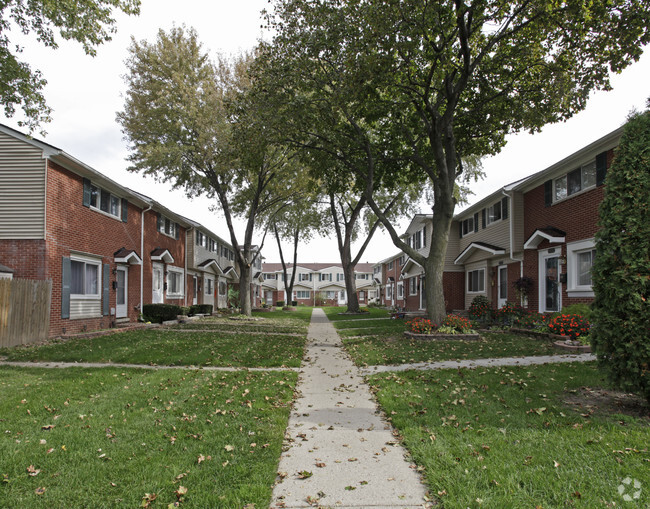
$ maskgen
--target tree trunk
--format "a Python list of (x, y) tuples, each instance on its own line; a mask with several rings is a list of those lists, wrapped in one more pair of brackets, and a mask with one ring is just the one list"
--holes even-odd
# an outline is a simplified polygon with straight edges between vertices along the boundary
[(348, 258), (343, 264), (344, 277), (347, 295), (347, 313), (360, 313), (360, 309), (356, 289), (356, 282), (354, 268)]
[(440, 204), (434, 207), (433, 219), (432, 220), (433, 225), (430, 246), (430, 250), (423, 266), (425, 273), (425, 281), (426, 309), (428, 318), (438, 325), (446, 318), (446, 309), (444, 293), (443, 278), (446, 254), (448, 244), (451, 221), (453, 214), (453, 201), (450, 201), (452, 207), (452, 211), (445, 211), (441, 199)]
[(240, 309), (241, 314), (251, 317), (252, 315), (251, 291), (252, 275), (252, 267), (249, 265), (242, 266), (240, 265), (239, 291)]

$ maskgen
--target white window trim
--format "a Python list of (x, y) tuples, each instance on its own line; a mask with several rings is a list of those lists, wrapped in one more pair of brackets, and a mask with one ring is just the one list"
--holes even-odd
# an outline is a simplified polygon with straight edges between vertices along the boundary
[[(501, 201), (498, 201), (489, 206), (485, 210), (486, 228), (494, 224), (499, 223), (503, 221), (503, 205)], [(490, 209), (493, 209), (497, 204), (500, 208), (500, 219), (490, 220)]]
[[(466, 273), (466, 290), (468, 294), (474, 294), (472, 295), (481, 294), (486, 294), (486, 268), (475, 268), (477, 269), (468, 270)], [(470, 278), (470, 274), (476, 271), (483, 271), (483, 290), (474, 290), (470, 291), (469, 286)]]
[(578, 254), (585, 251), (590, 251), (596, 248), (595, 239), (593, 238), (567, 244), (567, 295), (572, 298), (583, 297), (593, 298), (595, 295), (591, 285), (577, 285), (578, 269)]
[[(165, 279), (167, 286), (166, 296), (171, 299), (180, 298), (184, 297), (184, 285), (185, 287), (184, 269), (172, 266), (167, 266), (167, 275)], [(180, 292), (174, 293), (170, 292), (170, 285), (169, 276), (171, 273), (175, 273), (180, 274)]]
[[(469, 235), (475, 233), (474, 216), (470, 217), (460, 220), (459, 228), (460, 228), (462, 234), (462, 238), (464, 238)], [(471, 219), (473, 221), (472, 225), (472, 229), (470, 230), (466, 233), (462, 233), (463, 229), (463, 224), (466, 220), (467, 221)]]
[(116, 198), (120, 201), (119, 207), (119, 211), (118, 215), (114, 215), (109, 212), (104, 211), (100, 208), (91, 204), (90, 203), (88, 207), (92, 210), (101, 214), (105, 216), (121, 222), (122, 220), (122, 208), (125, 200), (121, 197), (92, 182), (91, 182), (90, 186), (97, 188), (99, 191), (99, 199), (101, 202), (101, 192), (103, 191), (107, 192), (110, 196), (114, 196)]
[(418, 294), (418, 289), (419, 285), (417, 281), (417, 277), (415, 276), (409, 279), (409, 294), (410, 296), (414, 296)]
[(402, 299), (404, 298), (403, 283), (404, 282), (398, 282), (397, 285), (397, 297), (398, 299)]
[(78, 294), (70, 293), (70, 299), (78, 301), (83, 300), (99, 301), (102, 297), (103, 270), (102, 259), (86, 256), (71, 254), (70, 259), (71, 261), (82, 262), (82, 263), (95, 265), (98, 267), (97, 274), (97, 284), (98, 294)]
[[(574, 169), (556, 177), (552, 179), (552, 204), (559, 203), (563, 202), (574, 197), (589, 191), (598, 187), (597, 182), (587, 187), (581, 187), (581, 190), (575, 193), (568, 195), (568, 175), (574, 171), (578, 168), (574, 168)], [(562, 198), (556, 198), (556, 181), (565, 177), (567, 184), (567, 195)], [(581, 186), (582, 184), (582, 169), (587, 166), (596, 162), (593, 158), (581, 164), (579, 167), (581, 171)]]

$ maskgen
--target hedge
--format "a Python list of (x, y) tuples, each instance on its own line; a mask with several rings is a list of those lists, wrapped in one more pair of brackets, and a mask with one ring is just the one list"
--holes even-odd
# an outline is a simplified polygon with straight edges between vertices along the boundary
[(162, 322), (176, 319), (178, 315), (182, 314), (182, 310), (181, 306), (170, 304), (144, 304), (142, 313), (144, 320), (154, 323), (162, 323)]

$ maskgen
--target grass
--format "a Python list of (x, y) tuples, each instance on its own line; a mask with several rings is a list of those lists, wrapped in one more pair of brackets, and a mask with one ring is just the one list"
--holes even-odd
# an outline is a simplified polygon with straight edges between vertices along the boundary
[(0, 436), (0, 490), (3, 507), (30, 508), (63, 507), (146, 507), (146, 497), (156, 498), (151, 507), (165, 507), (179, 500), (184, 508), (268, 506), (296, 379), (296, 373), (253, 373), (249, 372), (223, 373), (179, 370), (166, 371), (69, 368), (56, 370), (0, 368), (0, 421), (3, 432)]
[(344, 306), (342, 307), (324, 307), (322, 308), (330, 321), (358, 320), (372, 318), (380, 318), (389, 317), (390, 315), (389, 311), (383, 308), (369, 307), (371, 308), (361, 308), (368, 312), (357, 315), (348, 315), (344, 314), (348, 308)]
[[(377, 375), (370, 378), (380, 403), (404, 438), (404, 443), (426, 478), (432, 495), (445, 509), (525, 507), (646, 507), (650, 502), (650, 419), (618, 414), (601, 413), (588, 405), (576, 406), (563, 402), (572, 398), (580, 398), (585, 386), (602, 387), (604, 383), (594, 364), (575, 363), (529, 367), (423, 372)], [(640, 480), (643, 488), (640, 498), (627, 505), (617, 489), (625, 478)], [(628, 488), (631, 496), (635, 490)]]
[(375, 334), (370, 330), (371, 335), (359, 337), (346, 337), (341, 333), (343, 343), (357, 365), (367, 365), (400, 364), (418, 362), (431, 362), (449, 360), (544, 355), (551, 355), (561, 353), (554, 348), (549, 340), (532, 338), (523, 335), (507, 333), (481, 333), (483, 339), (476, 341), (425, 341), (406, 337), (402, 335), (403, 328), (398, 332), (396, 323), (394, 332), (386, 329), (380, 334)]
[[(56, 341), (40, 346), (0, 349), (0, 355), (4, 356), (10, 361), (39, 361), (117, 363), (168, 365), (223, 366), (246, 367), (299, 367), (303, 356), (306, 336), (284, 335), (266, 335), (262, 332), (250, 332), (238, 334), (200, 331), (186, 332), (176, 329), (157, 329), (136, 330), (93, 338), (82, 338), (66, 341)], [(230, 330), (240, 330), (239, 324), (233, 323)]]
[(304, 322), (308, 325), (310, 321), (313, 308), (308, 306), (299, 306), (293, 311), (284, 311), (280, 309), (276, 309), (275, 311), (263, 312), (253, 312), (253, 317), (261, 317), (267, 319), (274, 319), (289, 322), (293, 321), (297, 322), (300, 321)]

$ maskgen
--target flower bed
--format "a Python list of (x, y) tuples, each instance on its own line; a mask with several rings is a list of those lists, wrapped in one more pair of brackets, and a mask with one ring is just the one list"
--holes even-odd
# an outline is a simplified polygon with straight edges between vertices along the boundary
[(477, 333), (473, 333), (461, 334), (463, 333), (452, 334), (440, 332), (422, 333), (424, 334), (413, 333), (405, 330), (404, 335), (407, 337), (416, 339), (427, 340), (434, 340), (443, 341), (450, 340), (454, 341), (465, 340), (480, 340), (481, 336)]
[(405, 331), (405, 336), (413, 338), (435, 340), (477, 340), (481, 338), (471, 327), (470, 321), (463, 317), (455, 315), (447, 315), (440, 327), (429, 319), (422, 317), (417, 317), (405, 323), (410, 330)]

